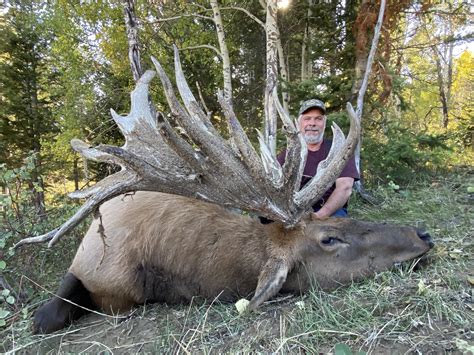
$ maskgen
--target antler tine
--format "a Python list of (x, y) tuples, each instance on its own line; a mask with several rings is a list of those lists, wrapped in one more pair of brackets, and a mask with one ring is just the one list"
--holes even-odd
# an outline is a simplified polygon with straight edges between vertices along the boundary
[(303, 137), (287, 113), (282, 106), (279, 100), (276, 87), (273, 92), (273, 98), (279, 115), (283, 123), (283, 127), (287, 137), (287, 143), (286, 158), (283, 167), (283, 172), (284, 180), (283, 185), (290, 189), (289, 194), (290, 192), (289, 198), (292, 199), (292, 195), (299, 190), (307, 156), (307, 149), (305, 149), (306, 145)]
[(197, 117), (212, 134), (216, 136), (220, 136), (219, 135), (210, 121), (208, 115), (205, 114), (197, 102), (197, 101), (192, 93), (186, 80), (183, 72), (178, 49), (174, 44), (174, 58), (176, 81), (177, 86), (178, 90), (186, 108), (190, 114), (192, 118)]
[(90, 197), (72, 217), (62, 225), (48, 244), (48, 247), (52, 247), (59, 239), (61, 237), (69, 232), (73, 229), (82, 221), (102, 203), (107, 200), (111, 198), (121, 194), (125, 192), (129, 192), (131, 184), (134, 182), (132, 177), (132, 180), (125, 180), (118, 184), (114, 186), (107, 186), (106, 189), (97, 191), (94, 195)]
[(150, 108), (148, 94), (149, 84), (156, 74), (153, 70), (147, 70), (137, 82), (135, 88), (131, 93), (131, 109), (129, 115), (123, 116), (119, 115), (112, 109), (110, 110), (113, 118), (117, 124), (123, 135), (127, 138), (130, 133), (135, 129), (137, 129), (137, 125), (144, 124), (148, 124), (151, 128), (156, 128), (156, 124)]
[[(198, 144), (205, 154), (212, 157), (216, 160), (222, 160), (221, 154), (225, 152), (229, 154), (228, 148), (222, 138), (207, 129), (209, 128), (200, 119), (199, 114), (197, 114), (198, 120), (193, 114), (189, 115), (187, 111), (180, 104), (175, 94), (171, 82), (159, 62), (152, 56), (152, 61), (154, 64), (162, 83), (167, 100), (172, 113), (186, 132), (196, 144)], [(185, 91), (181, 94), (187, 98), (182, 100), (189, 104), (191, 94), (186, 89), (182, 89)], [(177, 74), (178, 77), (185, 82), (184, 74)], [(180, 84), (179, 86), (186, 86), (188, 84)], [(178, 65), (176, 69), (179, 70), (180, 66)]]
[[(134, 182), (134, 178), (130, 174), (128, 179), (124, 179), (124, 174), (122, 176), (121, 182), (111, 187), (106, 180), (101, 181), (102, 184), (98, 187), (93, 190), (95, 190), (93, 194), (70, 219), (58, 228), (45, 234), (39, 236), (23, 239), (14, 246), (16, 248), (24, 244), (36, 243), (50, 240), (47, 247), (52, 247), (61, 237), (71, 231), (103, 202), (122, 193), (130, 191), (130, 187)], [(110, 179), (115, 175), (113, 175), (108, 178)]]
[(223, 110), (223, 112), (226, 118), (230, 135), (234, 138), (235, 142), (241, 157), (249, 168), (253, 177), (259, 181), (265, 181), (266, 178), (264, 169), (258, 155), (244, 131), (240, 123), (236, 117), (232, 107), (224, 97), (220, 90), (218, 93), (218, 100)]
[[(255, 196), (261, 193), (262, 186), (255, 186), (255, 183), (248, 171), (244, 166), (240, 158), (236, 156), (232, 148), (226, 143), (224, 139), (217, 134), (213, 134), (202, 121), (188, 114), (180, 104), (177, 99), (170, 81), (159, 62), (153, 58), (152, 59), (162, 83), (170, 108), (173, 114), (189, 136), (199, 147), (204, 155), (209, 158), (207, 163), (212, 173), (206, 174), (206, 178), (210, 181), (214, 181), (215, 186), (222, 192), (220, 198), (215, 197), (213, 202), (228, 205), (234, 204), (235, 205), (240, 204), (240, 209), (244, 206), (243, 201), (247, 201), (251, 198), (250, 195)], [(179, 57), (175, 57), (176, 71), (177, 81), (182, 81), (178, 86), (181, 90), (180, 94), (184, 96), (183, 101), (188, 103), (188, 107), (190, 111), (195, 108), (190, 102), (192, 101), (190, 92), (181, 70), (179, 63)], [(242, 193), (242, 189), (238, 194), (235, 186), (242, 186), (246, 186), (250, 194)], [(233, 177), (228, 181), (222, 181), (222, 176)], [(231, 204), (230, 201), (236, 201)]]
[(77, 152), (87, 159), (99, 162), (114, 163), (114, 164), (123, 166), (123, 162), (118, 158), (112, 155), (95, 148), (93, 148), (88, 144), (79, 139), (73, 138), (70, 143), (72, 148)]
[(203, 171), (201, 170), (206, 167), (206, 162), (204, 157), (198, 151), (194, 150), (192, 146), (186, 141), (179, 136), (172, 128), (168, 121), (164, 117), (161, 113), (157, 112), (156, 117), (158, 124), (158, 129), (161, 135), (167, 144), (175, 151), (178, 156), (187, 161), (194, 170), (199, 173)]
[(257, 131), (260, 148), (261, 160), (262, 160), (265, 171), (273, 186), (277, 187), (281, 187), (283, 182), (283, 172), (281, 167), (279, 163), (273, 154), (272, 155), (271, 149), (267, 144), (263, 135), (258, 129)]
[(334, 141), (329, 154), (325, 161), (321, 163), (323, 167), (323, 171), (318, 170), (318, 174), (301, 190), (296, 193), (294, 200), (297, 205), (301, 208), (307, 208), (321, 198), (334, 182), (340, 174), (347, 162), (353, 154), (360, 135), (360, 121), (355, 112), (351, 104), (347, 102), (346, 109), (350, 118), (350, 130), (346, 140), (344, 135), (335, 122), (333, 126), (334, 137)]

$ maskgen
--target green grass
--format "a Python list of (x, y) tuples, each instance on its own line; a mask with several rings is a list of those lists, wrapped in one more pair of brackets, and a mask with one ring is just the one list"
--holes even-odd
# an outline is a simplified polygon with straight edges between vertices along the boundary
[[(29, 330), (31, 311), (40, 294), (40, 289), (24, 278), (23, 285), (29, 288), (30, 301), (25, 308), (20, 307), (0, 333), (0, 352), (19, 348), (21, 352), (62, 353), (66, 352), (117, 353), (151, 352), (192, 353), (263, 352), (296, 353), (333, 352), (335, 344), (345, 344), (354, 352), (431, 352), (472, 351), (472, 326), (474, 322), (472, 301), (473, 253), (473, 196), (467, 192), (467, 186), (473, 186), (473, 176), (465, 172), (402, 187), (402, 191), (394, 192), (388, 187), (379, 187), (372, 191), (380, 203), (372, 206), (354, 197), (351, 206), (352, 216), (359, 219), (416, 225), (429, 230), (437, 244), (426, 261), (408, 263), (397, 269), (381, 273), (374, 278), (327, 293), (316, 288), (302, 296), (283, 296), (265, 304), (255, 313), (239, 316), (234, 305), (215, 302), (176, 306), (150, 305), (137, 309), (131, 317), (124, 321), (96, 316), (90, 316), (63, 332), (47, 336), (32, 336)], [(57, 274), (66, 268), (66, 262), (57, 254), (31, 259), (27, 269), (34, 276), (34, 268), (47, 267), (48, 273), (33, 278), (54, 291), (58, 281)], [(22, 265), (15, 268), (18, 279), (22, 274)]]

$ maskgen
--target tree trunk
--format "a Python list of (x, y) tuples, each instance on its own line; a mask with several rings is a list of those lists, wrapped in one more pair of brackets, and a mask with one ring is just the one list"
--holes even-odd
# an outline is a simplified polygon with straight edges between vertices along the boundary
[(123, 0), (124, 14), (127, 32), (129, 51), (128, 53), (133, 77), (135, 82), (140, 78), (143, 72), (142, 70), (141, 63), (139, 47), (137, 22), (135, 13), (134, 8), (134, 0)]
[[(363, 78), (358, 86), (357, 103), (356, 115), (361, 119), (363, 110), (363, 103), (366, 90), (368, 86), (368, 82), (380, 35), (383, 19), (385, 8), (385, 0), (381, 0), (379, 12), (377, 18), (369, 53), (366, 60), (365, 59), (366, 66), (364, 70)], [(362, 135), (361, 133), (355, 152), (355, 162), (361, 179), (355, 185), (356, 191), (358, 191), (361, 196), (370, 202), (371, 198), (366, 194), (362, 183), (363, 179), (361, 167), (361, 159), (360, 155), (361, 151)], [(362, 62), (361, 58), (359, 62)], [(355, 81), (354, 85), (356, 85)]]
[(77, 157), (75, 157), (73, 163), (73, 177), (74, 181), (75, 191), (79, 190), (79, 173), (78, 164), (79, 158)]
[(41, 120), (46, 118), (41, 116), (40, 109), (38, 102), (37, 70), (37, 63), (33, 60), (31, 64), (33, 75), (30, 81), (28, 82), (30, 94), (30, 112), (32, 121), (31, 124), (32, 150), (33, 154), (33, 166), (34, 166), (29, 184), (32, 195), (32, 199), (35, 207), (36, 214), (40, 220), (44, 220), (46, 217), (46, 213), (44, 197), (44, 185), (42, 177), (40, 151), (41, 153)]
[[(288, 60), (285, 56), (283, 46), (281, 40), (281, 36), (279, 28), (276, 22), (276, 32), (277, 34), (276, 43), (278, 55), (279, 73), (281, 77), (285, 82), (289, 82), (290, 79), (289, 74), (288, 64)], [(289, 105), (290, 97), (288, 91), (282, 88), (282, 94), (283, 108), (289, 113)], [(260, 4), (265, 11), (267, 11), (266, 8), (267, 2), (264, 0), (260, 0)]]
[(351, 90), (351, 96), (350, 101), (355, 101), (362, 85), (365, 69), (366, 71), (369, 49), (368, 31), (375, 26), (377, 19), (370, 0), (362, 0), (360, 7), (354, 26), (354, 34), (356, 46), (355, 51), (355, 56), (356, 60), (355, 67), (355, 78)]
[(232, 92), (231, 71), (231, 67), (228, 49), (226, 44), (224, 28), (220, 11), (217, 0), (210, 0), (210, 4), (212, 8), (213, 12), (214, 23), (215, 23), (218, 40), (223, 63), (223, 69), (224, 91), (224, 96), (228, 103), (232, 106)]
[(312, 14), (312, 7), (315, 0), (308, 0), (308, 6), (307, 15), (304, 32), (301, 53), (301, 81), (305, 80), (310, 79), (311, 75), (311, 64), (310, 59), (308, 53), (308, 43), (311, 37), (310, 34), (310, 27), (309, 25)]
[(446, 84), (444, 79), (443, 70), (440, 57), (437, 47), (433, 47), (433, 51), (435, 59), (437, 72), (437, 80), (438, 84), (439, 96), (442, 112), (442, 126), (446, 129), (448, 125), (449, 120), (449, 116), (448, 103), (446, 92)]
[(35, 212), (37, 216), (40, 220), (44, 220), (46, 218), (46, 214), (44, 194), (44, 184), (43, 180), (41, 176), (41, 162), (39, 157), (39, 153), (37, 150), (34, 154), (33, 163), (34, 167), (31, 176), (31, 178), (28, 182), (29, 187), (32, 194), (32, 200), (35, 207)]
[(271, 97), (274, 89), (277, 83), (277, 75), (278, 71), (277, 67), (278, 63), (277, 42), (278, 37), (277, 18), (277, 0), (267, 0), (266, 23), (266, 77), (265, 100), (265, 116), (264, 139), (273, 155), (276, 156), (277, 119), (276, 107)]
[[(277, 46), (279, 62), (280, 75), (282, 79), (285, 83), (289, 82), (289, 78), (288, 67), (285, 59), (279, 28), (277, 24), (278, 35), (277, 42)], [(288, 113), (289, 109), (289, 105), (290, 97), (288, 91), (282, 87), (282, 95), (283, 107)]]

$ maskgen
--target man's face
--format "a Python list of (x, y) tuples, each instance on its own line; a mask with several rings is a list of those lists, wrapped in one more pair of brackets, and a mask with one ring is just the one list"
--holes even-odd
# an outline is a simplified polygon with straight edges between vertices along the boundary
[(321, 110), (316, 108), (312, 108), (302, 114), (299, 119), (299, 129), (301, 133), (302, 133), (307, 144), (317, 144), (321, 142), (323, 138), (326, 122), (326, 117)]

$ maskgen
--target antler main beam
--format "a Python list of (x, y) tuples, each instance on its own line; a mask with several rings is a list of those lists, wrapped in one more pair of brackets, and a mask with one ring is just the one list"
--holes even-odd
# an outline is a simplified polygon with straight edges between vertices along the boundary
[(347, 107), (351, 123), (348, 140), (337, 125), (333, 124), (334, 140), (328, 158), (320, 164), (317, 175), (300, 191), (300, 182), (306, 159), (307, 149), (301, 134), (281, 105), (275, 90), (272, 97), (279, 113), (287, 139), (287, 155), (285, 164), (281, 167), (272, 155), (264, 140), (260, 140), (260, 157), (250, 142), (231, 107), (220, 94), (219, 100), (226, 118), (234, 146), (220, 136), (205, 113), (201, 110), (188, 85), (181, 67), (178, 51), (175, 47), (175, 68), (177, 85), (184, 107), (177, 98), (170, 80), (157, 60), (152, 59), (163, 86), (173, 119), (184, 129), (189, 139), (185, 139), (174, 130), (170, 122), (161, 113), (155, 113), (149, 102), (148, 87), (156, 73), (148, 70), (138, 81), (135, 89), (131, 94), (131, 112), (124, 117), (111, 110), (112, 116), (125, 138), (125, 144), (121, 147), (103, 145), (93, 148), (79, 140), (71, 141), (73, 148), (86, 158), (121, 166), (120, 171), (104, 179), (91, 188), (69, 194), (73, 198), (88, 198), (82, 208), (59, 228), (44, 235), (22, 240), (18, 245), (49, 240), (50, 247), (105, 201), (121, 194), (138, 190), (163, 192), (195, 198), (225, 206), (255, 212), (262, 216), (282, 223), (290, 228), (296, 225), (306, 211), (311, 210), (311, 205), (319, 199), (335, 180), (353, 153), (360, 133), (360, 123), (350, 103)]

